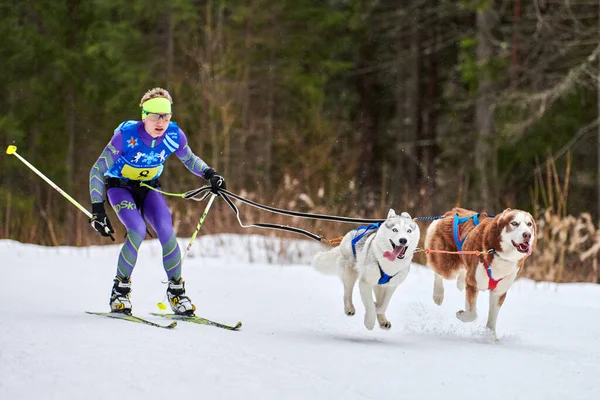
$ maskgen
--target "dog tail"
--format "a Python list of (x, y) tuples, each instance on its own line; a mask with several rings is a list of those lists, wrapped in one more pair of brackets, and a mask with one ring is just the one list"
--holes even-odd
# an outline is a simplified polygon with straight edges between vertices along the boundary
[(329, 275), (339, 275), (339, 271), (338, 262), (341, 252), (339, 246), (329, 250), (318, 253), (313, 257), (312, 265), (316, 270), (324, 274)]

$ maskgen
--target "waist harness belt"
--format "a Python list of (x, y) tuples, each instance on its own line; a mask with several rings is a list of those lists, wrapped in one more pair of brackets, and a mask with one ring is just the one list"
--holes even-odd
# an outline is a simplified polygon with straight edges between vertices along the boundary
[[(106, 186), (107, 190), (111, 188), (123, 188), (129, 190), (131, 193), (137, 208), (139, 209), (143, 215), (143, 205), (146, 197), (150, 189), (146, 187), (140, 185), (141, 181), (132, 180), (123, 178), (106, 177)], [(160, 187), (160, 183), (158, 178), (152, 180), (143, 182), (146, 184), (154, 188)]]

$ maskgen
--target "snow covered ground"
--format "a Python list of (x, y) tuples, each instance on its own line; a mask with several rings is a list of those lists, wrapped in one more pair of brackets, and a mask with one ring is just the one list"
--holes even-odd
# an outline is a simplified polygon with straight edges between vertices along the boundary
[[(279, 251), (280, 242), (253, 236), (224, 235), (200, 238), (183, 268), (189, 294), (198, 308), (197, 314), (226, 323), (244, 322), (239, 333), (182, 322), (174, 330), (167, 330), (85, 314), (85, 310), (106, 311), (118, 250), (117, 246), (49, 248), (0, 240), (0, 399), (328, 399), (600, 399), (598, 384), (600, 365), (600, 286), (585, 284), (538, 284), (525, 280), (518, 281), (510, 291), (497, 323), (500, 343), (492, 343), (484, 328), (487, 314), (487, 293), (479, 296), (480, 318), (472, 324), (463, 324), (454, 317), (464, 300), (451, 281), (446, 283), (446, 301), (440, 308), (431, 301), (433, 274), (426, 268), (415, 266), (392, 300), (388, 313), (393, 329), (368, 331), (362, 326), (363, 308), (355, 291), (356, 317), (346, 317), (343, 312), (341, 283), (335, 278), (321, 275), (306, 266), (318, 246), (299, 241), (286, 252)], [(161, 323), (168, 322), (149, 315), (164, 298), (163, 272), (160, 260), (160, 247), (156, 241), (144, 242), (132, 281), (134, 313)]]

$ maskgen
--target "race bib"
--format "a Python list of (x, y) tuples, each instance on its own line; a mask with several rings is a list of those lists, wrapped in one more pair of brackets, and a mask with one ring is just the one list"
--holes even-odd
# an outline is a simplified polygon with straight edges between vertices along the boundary
[(160, 171), (161, 166), (150, 168), (138, 168), (125, 164), (121, 172), (122, 176), (130, 180), (145, 181), (154, 179)]

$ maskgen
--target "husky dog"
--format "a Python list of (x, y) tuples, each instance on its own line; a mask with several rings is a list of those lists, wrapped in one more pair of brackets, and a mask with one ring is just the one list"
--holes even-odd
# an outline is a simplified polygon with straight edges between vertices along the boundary
[(420, 229), (407, 212), (397, 215), (394, 210), (390, 209), (386, 220), (381, 223), (353, 230), (345, 235), (339, 246), (327, 251), (319, 253), (314, 257), (312, 265), (320, 272), (331, 275), (338, 275), (342, 280), (344, 287), (344, 310), (347, 316), (355, 315), (355, 308), (352, 301), (353, 288), (358, 278), (360, 293), (365, 309), (364, 323), (367, 329), (372, 330), (377, 319), (382, 330), (391, 328), (391, 323), (387, 320), (385, 313), (391, 298), (398, 285), (404, 281), (409, 271), (414, 252), (418, 244), (420, 236)]
[(465, 309), (456, 313), (457, 318), (464, 322), (471, 322), (477, 318), (476, 302), (479, 291), (490, 290), (489, 310), (487, 327), (491, 332), (493, 339), (497, 341), (496, 324), (499, 311), (518, 272), (535, 247), (536, 239), (536, 224), (530, 213), (521, 210), (507, 209), (495, 217), (486, 214), (460, 208), (455, 208), (445, 214), (446, 218), (433, 222), (427, 230), (424, 248), (434, 250), (488, 252), (484, 255), (461, 254), (463, 255), (427, 252), (427, 264), (435, 272), (433, 300), (440, 306), (444, 297), (443, 279), (457, 279), (457, 287), (461, 290), (466, 289)]

